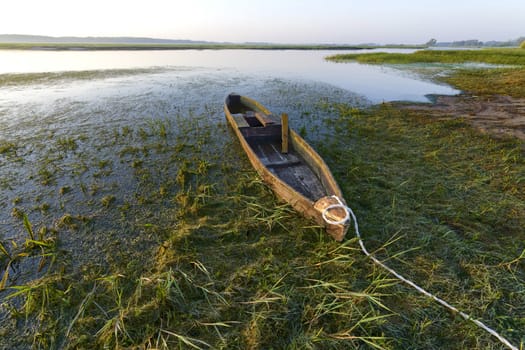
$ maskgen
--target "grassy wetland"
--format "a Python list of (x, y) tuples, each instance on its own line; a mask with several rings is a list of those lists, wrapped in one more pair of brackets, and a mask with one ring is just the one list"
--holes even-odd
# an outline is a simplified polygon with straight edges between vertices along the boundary
[[(442, 80), (458, 88), (472, 93), (485, 95), (502, 94), (517, 97), (525, 97), (525, 50), (518, 48), (503, 49), (457, 50), (425, 50), (417, 51), (411, 54), (393, 53), (349, 54), (341, 54), (330, 56), (328, 60), (339, 62), (355, 61), (366, 64), (408, 65), (421, 72), (433, 72), (434, 65), (439, 65), (436, 70), (440, 73), (447, 68), (453, 69), (454, 73), (441, 76)], [(456, 65), (466, 63), (474, 65), (465, 69)], [(482, 66), (477, 68), (475, 64), (488, 65), (494, 65), (495, 67)]]
[[(433, 118), (424, 113), (385, 103), (365, 108), (356, 97), (328, 87), (277, 80), (250, 82), (250, 86), (202, 77), (177, 90), (166, 83), (161, 94), (146, 90), (125, 96), (97, 96), (97, 102), (61, 97), (46, 109), (35, 103), (0, 108), (1, 228), (0, 347), (8, 349), (67, 349), (120, 348), (155, 349), (432, 349), (503, 349), (495, 338), (394, 279), (363, 255), (351, 230), (343, 244), (331, 240), (323, 231), (278, 201), (253, 170), (222, 116), (221, 102), (232, 84), (277, 112), (289, 112), (292, 124), (319, 152), (331, 168), (358, 220), (367, 249), (400, 273), (497, 330), (519, 348), (525, 345), (525, 175), (524, 141), (481, 133), (462, 118)], [(15, 76), (24, 83), (1, 82), (14, 90), (28, 84), (32, 77)], [(26, 116), (16, 123), (6, 117), (13, 112)], [(197, 106), (194, 97), (205, 91), (206, 102)], [(48, 83), (43, 76), (34, 76), (38, 84)], [(92, 73), (92, 80), (104, 79), (100, 73)], [(462, 84), (482, 79), (465, 77)], [(52, 84), (64, 82), (55, 76)]]

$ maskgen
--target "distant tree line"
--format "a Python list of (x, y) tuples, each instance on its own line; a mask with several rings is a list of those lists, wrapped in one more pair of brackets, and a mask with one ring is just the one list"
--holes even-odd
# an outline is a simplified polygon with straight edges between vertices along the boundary
[(525, 41), (525, 37), (521, 37), (513, 40), (503, 41), (488, 41), (484, 42), (476, 39), (457, 41), (449, 42), (439, 42), (435, 39), (429, 40), (426, 44), (426, 46), (435, 47), (519, 47), (523, 47)]

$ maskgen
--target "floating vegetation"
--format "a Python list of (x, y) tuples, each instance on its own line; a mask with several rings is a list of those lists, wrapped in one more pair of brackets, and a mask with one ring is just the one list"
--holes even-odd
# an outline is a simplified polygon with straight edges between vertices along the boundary
[(105, 207), (107, 208), (108, 207), (114, 202), (115, 202), (116, 198), (114, 195), (105, 195), (101, 200), (101, 204)]
[(4, 143), (0, 143), (0, 154), (11, 154), (15, 152), (17, 147), (16, 144), (15, 144), (11, 142), (2, 142)]
[(68, 81), (77, 81), (98, 79), (105, 78), (112, 78), (149, 73), (161, 73), (165, 71), (165, 69), (159, 68), (152, 68), (148, 69), (126, 69), (77, 71), (70, 71), (51, 73), (26, 73), (4, 74), (0, 74), (0, 86), (8, 87), (13, 86), (29, 86), (35, 84), (62, 84)]

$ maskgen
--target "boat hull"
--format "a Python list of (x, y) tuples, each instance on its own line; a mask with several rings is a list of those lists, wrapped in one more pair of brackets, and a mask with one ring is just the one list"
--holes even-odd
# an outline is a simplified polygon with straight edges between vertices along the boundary
[(287, 134), (288, 138), (287, 153), (282, 152), (283, 129), (280, 120), (272, 115), (267, 109), (256, 101), (243, 96), (231, 94), (227, 98), (224, 105), (224, 110), (227, 121), (234, 131), (251, 164), (262, 178), (264, 182), (268, 184), (280, 199), (288, 203), (297, 211), (325, 228), (327, 233), (339, 242), (343, 240), (348, 228), (347, 222), (334, 224), (346, 215), (346, 210), (342, 208), (345, 204), (341, 191), (338, 185), (325, 162), (309, 144), (293, 130), (288, 130)]

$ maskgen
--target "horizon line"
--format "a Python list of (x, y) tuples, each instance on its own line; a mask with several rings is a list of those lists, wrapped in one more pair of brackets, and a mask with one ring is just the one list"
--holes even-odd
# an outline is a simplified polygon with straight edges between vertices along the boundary
[[(0, 43), (56, 43), (52, 41), (41, 41), (44, 39), (55, 39), (59, 43), (78, 43), (80, 42), (63, 41), (70, 39), (79, 39), (93, 44), (118, 43), (119, 38), (127, 41), (121, 43), (129, 43), (136, 40), (135, 44), (141, 44), (137, 41), (145, 41), (144, 44), (150, 43), (155, 44), (192, 44), (190, 43), (202, 44), (259, 45), (315, 45), (338, 46), (387, 46), (391, 45), (410, 46), (423, 46), (432, 41), (436, 44), (446, 44), (460, 42), (497, 43), (502, 43), (519, 42), (525, 40), (525, 35), (514, 39), (482, 41), (478, 39), (465, 39), (450, 41), (440, 41), (433, 38), (429, 40), (425, 43), (409, 44), (401, 42), (384, 43), (372, 42), (352, 43), (344, 42), (303, 42), (299, 43), (283, 42), (261, 41), (248, 41), (240, 42), (185, 39), (162, 38), (147, 36), (92, 36), (60, 35), (62, 36), (7, 33), (1, 33), (0, 39), (5, 40), (5, 37), (27, 38), (19, 41), (14, 38), (8, 41), (0, 41)], [(38, 41), (28, 41), (29, 38), (42, 39)], [(102, 40), (102, 42), (96, 41), (97, 40)]]

